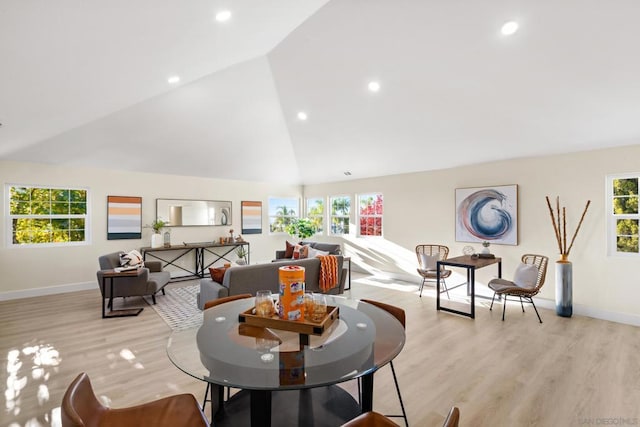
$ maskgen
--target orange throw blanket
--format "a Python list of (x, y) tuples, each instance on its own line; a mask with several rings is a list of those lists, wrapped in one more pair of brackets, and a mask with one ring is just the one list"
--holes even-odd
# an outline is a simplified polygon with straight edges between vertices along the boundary
[(318, 255), (317, 257), (320, 261), (320, 272), (319, 283), (320, 289), (324, 292), (326, 292), (333, 288), (337, 286), (338, 282), (338, 265), (337, 256), (333, 255)]

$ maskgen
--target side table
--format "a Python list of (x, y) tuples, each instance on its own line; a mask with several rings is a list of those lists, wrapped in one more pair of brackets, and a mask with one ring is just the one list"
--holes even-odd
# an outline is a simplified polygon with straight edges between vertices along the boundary
[[(436, 307), (438, 311), (442, 310), (475, 319), (475, 297), (482, 297), (475, 294), (475, 273), (476, 269), (482, 268), (493, 264), (497, 264), (498, 270), (498, 277), (502, 277), (502, 271), (501, 258), (476, 258), (469, 255), (457, 256), (459, 257), (450, 258), (441, 261), (437, 261), (437, 270), (436, 299), (437, 303)], [(466, 269), (467, 275), (467, 295), (470, 296), (470, 313), (441, 306), (440, 289), (440, 273), (443, 266), (458, 267)]]
[(342, 259), (348, 263), (348, 280), (347, 285), (349, 286), (345, 286), (344, 290), (350, 290), (351, 288), (351, 258), (350, 256), (346, 256)]
[[(139, 269), (117, 272), (119, 271), (111, 270), (104, 271), (102, 279), (102, 318), (120, 317), (137, 316), (143, 311), (143, 307), (137, 308), (113, 310), (113, 300), (114, 280), (120, 278), (126, 278), (135, 277), (141, 274), (142, 269), (138, 268)], [(105, 308), (106, 282), (108, 278), (110, 282), (110, 288), (109, 303), (111, 310), (106, 314)]]

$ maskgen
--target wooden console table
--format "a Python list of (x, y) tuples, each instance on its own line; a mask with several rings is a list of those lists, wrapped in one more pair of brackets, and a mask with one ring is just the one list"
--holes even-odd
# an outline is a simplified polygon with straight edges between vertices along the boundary
[[(221, 244), (214, 242), (200, 242), (198, 243), (188, 243), (180, 245), (174, 245), (167, 247), (161, 247), (157, 248), (145, 247), (139, 248), (145, 262), (148, 257), (161, 261), (163, 268), (170, 265), (174, 267), (189, 273), (188, 275), (172, 277), (171, 282), (204, 277), (208, 268), (220, 260), (234, 262), (226, 256), (234, 252), (239, 246), (246, 246), (247, 254), (247, 263), (250, 264), (250, 246), (249, 242), (243, 242), (225, 243)], [(191, 252), (194, 253), (195, 260), (193, 270), (175, 263)], [(211, 254), (214, 260), (205, 264), (205, 253)]]

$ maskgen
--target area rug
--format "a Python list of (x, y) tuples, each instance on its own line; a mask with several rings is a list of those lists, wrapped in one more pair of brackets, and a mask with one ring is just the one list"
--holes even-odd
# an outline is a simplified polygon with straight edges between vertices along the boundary
[(144, 296), (144, 299), (165, 322), (173, 331), (187, 329), (199, 326), (202, 322), (202, 311), (198, 309), (196, 301), (199, 289), (199, 285), (192, 285), (183, 287), (165, 288), (166, 296), (160, 293), (156, 295), (156, 299), (157, 303), (154, 305), (151, 297)]

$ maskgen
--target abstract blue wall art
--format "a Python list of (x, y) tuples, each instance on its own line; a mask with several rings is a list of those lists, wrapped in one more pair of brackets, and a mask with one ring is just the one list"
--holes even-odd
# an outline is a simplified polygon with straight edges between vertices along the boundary
[(456, 208), (456, 241), (465, 242), (480, 242), (487, 241), (491, 243), (514, 245), (518, 245), (517, 214), (517, 184), (491, 187), (463, 188), (455, 190)]

